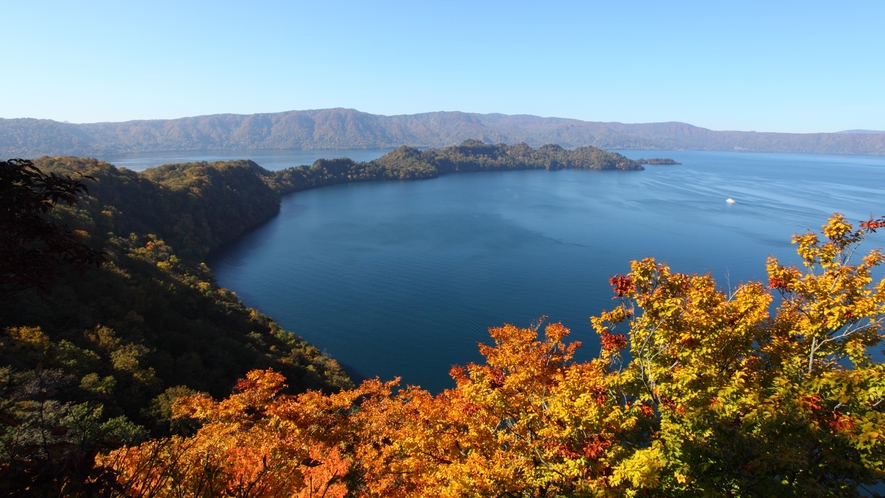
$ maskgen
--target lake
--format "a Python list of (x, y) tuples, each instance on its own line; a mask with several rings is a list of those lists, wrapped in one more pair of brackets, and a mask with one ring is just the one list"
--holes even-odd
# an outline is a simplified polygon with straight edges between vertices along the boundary
[[(599, 346), (588, 317), (614, 305), (608, 277), (629, 271), (630, 260), (652, 256), (681, 272), (711, 273), (721, 287), (736, 287), (741, 281), (765, 279), (765, 258), (771, 254), (787, 262), (798, 262), (789, 237), (794, 233), (818, 229), (833, 212), (843, 212), (852, 222), (885, 214), (885, 157), (680, 151), (620, 151), (629, 157), (669, 157), (683, 163), (677, 166), (647, 166), (646, 171), (528, 171), (455, 174), (424, 181), (347, 184), (284, 196), (280, 214), (209, 261), (220, 284), (235, 291), (247, 305), (257, 308), (346, 365), (355, 377), (403, 378), (403, 384), (418, 384), (434, 392), (453, 385), (447, 373), (452, 365), (481, 360), (476, 342), (489, 342), (487, 328), (508, 323), (526, 327), (543, 315), (572, 329), (571, 339), (582, 341), (581, 359), (596, 356)], [(867, 249), (883, 245), (884, 238), (877, 233), (867, 241)]]

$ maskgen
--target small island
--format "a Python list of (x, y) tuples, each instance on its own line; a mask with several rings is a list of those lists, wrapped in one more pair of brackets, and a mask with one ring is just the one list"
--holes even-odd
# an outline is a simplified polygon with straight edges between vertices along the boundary
[(638, 163), (646, 165), (681, 165), (681, 163), (677, 162), (672, 159), (666, 158), (658, 158), (644, 159), (645, 158), (636, 160)]

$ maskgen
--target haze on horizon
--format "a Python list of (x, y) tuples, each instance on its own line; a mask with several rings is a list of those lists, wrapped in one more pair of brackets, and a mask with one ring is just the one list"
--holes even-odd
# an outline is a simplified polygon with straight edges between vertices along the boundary
[(382, 115), (413, 114), (438, 110), (565, 117), (591, 121), (635, 123), (679, 121), (711, 129), (805, 133), (850, 130), (885, 130), (885, 99), (881, 90), (885, 69), (880, 60), (885, 41), (885, 3), (872, 1), (744, 2), (733, 4), (682, 2), (670, 4), (647, 2), (431, 2), (415, 4), (401, 1), (359, 2), (153, 2), (141, 5), (104, 1), (81, 3), (37, 1), (0, 3), (0, 15), (5, 21), (0, 59), (7, 75), (0, 80), (0, 118), (32, 117), (79, 123), (173, 118), (224, 113), (246, 114), (341, 107)]

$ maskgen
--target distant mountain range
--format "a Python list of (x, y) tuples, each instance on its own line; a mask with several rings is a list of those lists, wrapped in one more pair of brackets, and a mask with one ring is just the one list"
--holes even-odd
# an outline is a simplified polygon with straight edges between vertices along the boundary
[(533, 147), (553, 143), (569, 148), (591, 145), (605, 149), (654, 149), (824, 153), (885, 155), (885, 132), (854, 130), (837, 133), (813, 133), (809, 134), (715, 131), (678, 122), (639, 124), (607, 123), (524, 115), (482, 114), (458, 112), (439, 112), (393, 116), (375, 115), (350, 109), (328, 109), (245, 115), (224, 114), (174, 119), (78, 124), (36, 119), (0, 119), (0, 158), (17, 157), (35, 158), (44, 155), (68, 155), (89, 156), (136, 152), (173, 151), (281, 149), (361, 149), (390, 148), (406, 145), (421, 147), (442, 147), (458, 144), (467, 139), (477, 139), (490, 143), (514, 144), (524, 142)]

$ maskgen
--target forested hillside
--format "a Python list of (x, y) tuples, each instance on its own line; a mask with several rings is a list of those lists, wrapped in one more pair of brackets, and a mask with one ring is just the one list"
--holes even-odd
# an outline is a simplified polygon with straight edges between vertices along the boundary
[(315, 389), (330, 391), (352, 386), (338, 364), (278, 325), (272, 319), (244, 306), (232, 292), (218, 287), (203, 260), (207, 253), (274, 215), (279, 210), (279, 194), (263, 181), (256, 164), (246, 161), (210, 164), (175, 165), (140, 174), (92, 159), (44, 157), (35, 164), (44, 171), (79, 178), (89, 191), (75, 206), (57, 205), (49, 213), (52, 219), (68, 225), (84, 244), (104, 252), (106, 261), (96, 270), (62, 273), (42, 299), (33, 290), (2, 294), (0, 305), (0, 493), (15, 493), (31, 485), (53, 495), (62, 484), (58, 479), (81, 479), (91, 470), (91, 456), (97, 449), (188, 429), (188, 423), (170, 423), (170, 403), (178, 394), (201, 391), (220, 396), (228, 394), (239, 378), (252, 368), (272, 368), (285, 373), (294, 392)]
[(447, 147), (475, 137), (488, 142), (514, 144), (524, 142), (534, 147), (552, 143), (571, 148), (590, 145), (606, 149), (660, 149), (853, 154), (885, 154), (885, 133), (764, 133), (737, 131), (716, 131), (678, 122), (637, 124), (591, 122), (564, 118), (455, 112), (437, 112), (409, 115), (385, 116), (338, 108), (248, 115), (225, 114), (161, 120), (76, 124), (34, 119), (0, 119), (0, 157), (38, 157), (42, 155), (102, 155), (130, 152), (215, 150), (389, 148), (405, 144), (416, 147)]

